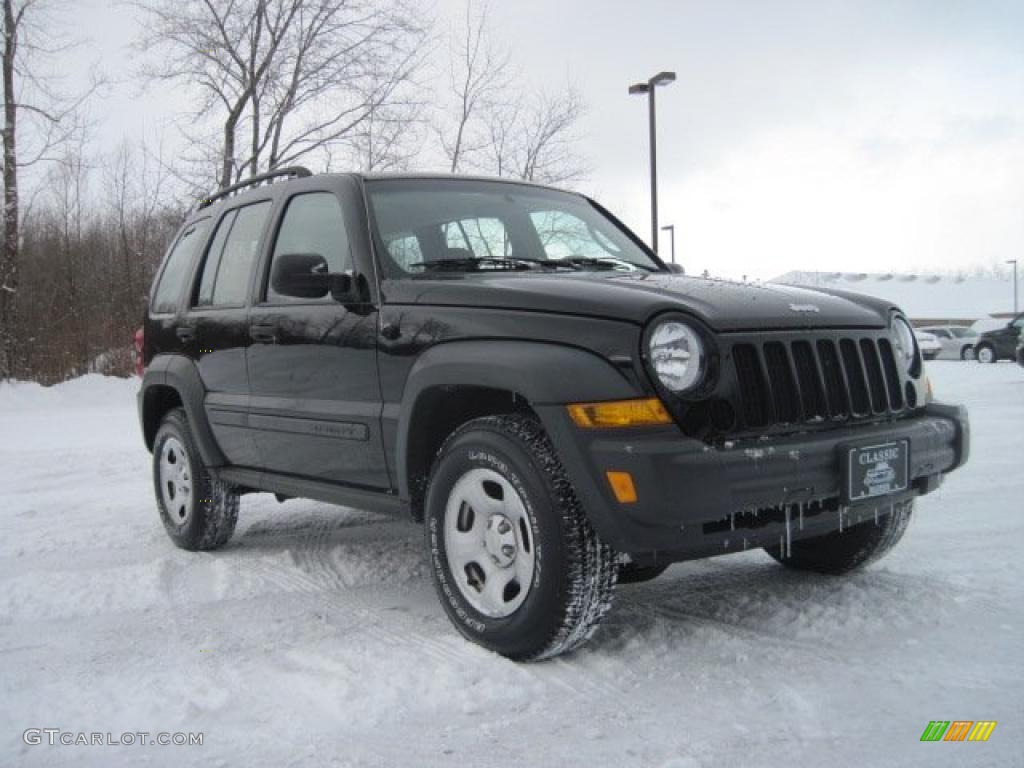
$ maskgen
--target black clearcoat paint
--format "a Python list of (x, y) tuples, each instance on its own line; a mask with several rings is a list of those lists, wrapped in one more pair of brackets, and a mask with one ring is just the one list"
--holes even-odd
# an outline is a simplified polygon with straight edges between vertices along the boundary
[[(686, 277), (669, 272), (515, 272), (430, 275), (406, 279), (384, 279), (376, 261), (362, 176), (322, 175), (282, 182), (224, 199), (197, 212), (189, 221), (210, 217), (209, 240), (226, 212), (262, 199), (272, 201), (244, 306), (199, 309), (191, 305), (206, 248), (199, 249), (174, 313), (146, 315), (144, 352), (147, 371), (139, 401), (146, 436), (151, 439), (164, 392), (173, 390), (184, 404), (206, 458), (235, 482), (283, 493), (380, 508), (415, 501), (416, 487), (428, 465), (410, 458), (420, 445), (434, 446), (441, 436), (417, 432), (417, 410), (433, 392), (480, 386), (522, 399), (544, 422), (600, 534), (623, 551), (698, 551), (692, 530), (681, 535), (680, 523), (702, 517), (700, 511), (682, 516), (671, 506), (687, 495), (686, 463), (698, 463), (716, 483), (729, 484), (762, 470), (730, 452), (727, 460), (721, 446), (683, 429), (691, 404), (665, 395), (645, 371), (641, 350), (644, 328), (655, 316), (672, 311), (689, 317), (709, 337), (717, 368), (707, 398), (734, 399), (737, 386), (726, 364), (733, 342), (769, 336), (783, 340), (826, 329), (876, 340), (887, 335), (893, 306), (885, 302), (844, 293)], [(344, 213), (359, 298), (346, 306), (331, 300), (272, 304), (265, 301), (272, 243), (291, 196), (314, 191), (334, 193)], [(607, 434), (581, 434), (565, 419), (565, 402), (662, 395), (680, 426)], [(648, 481), (670, 495), (640, 509), (620, 509), (603, 483), (603, 470), (615, 466), (618, 455), (638, 478), (671, 470), (673, 479)], [(966, 418), (955, 411), (927, 416), (951, 425), (930, 450), (947, 466), (921, 466), (920, 493), (935, 487), (938, 475), (966, 457)], [(872, 440), (900, 429), (897, 416), (871, 420)], [(752, 484), (775, 504), (786, 496), (761, 476)], [(817, 461), (824, 474), (813, 481), (825, 487), (837, 482), (829, 461)], [(900, 378), (924, 402), (923, 383)], [(815, 437), (800, 440), (799, 451), (814, 451)], [(787, 430), (775, 427), (760, 434), (771, 439)], [(898, 417), (926, 417), (910, 408)], [(694, 498), (711, 499), (705, 486)], [(857, 432), (846, 425), (844, 439)]]

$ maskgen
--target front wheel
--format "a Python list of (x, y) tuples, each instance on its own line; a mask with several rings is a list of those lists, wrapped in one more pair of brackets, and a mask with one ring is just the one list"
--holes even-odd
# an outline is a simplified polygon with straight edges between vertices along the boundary
[(536, 420), (519, 414), (480, 418), (464, 424), (448, 438), (436, 459), (427, 488), (425, 508), (426, 538), (435, 584), (445, 612), (464, 636), (481, 645), (514, 660), (539, 660), (570, 651), (589, 639), (611, 606), (616, 576), (616, 555), (594, 532), (546, 434)]
[(987, 344), (983, 345), (979, 345), (977, 349), (976, 357), (979, 362), (987, 364), (997, 362), (997, 357), (994, 348), (990, 345)]
[(788, 558), (780, 545), (766, 548), (768, 554), (783, 565), (795, 569), (830, 574), (844, 574), (861, 568), (883, 557), (900, 541), (910, 522), (912, 515), (912, 501), (892, 505), (888, 513), (880, 516), (877, 520), (857, 524), (844, 530), (792, 542)]

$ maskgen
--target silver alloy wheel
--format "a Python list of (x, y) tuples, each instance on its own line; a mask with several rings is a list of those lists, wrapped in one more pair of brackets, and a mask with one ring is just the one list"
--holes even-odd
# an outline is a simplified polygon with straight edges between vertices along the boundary
[(495, 471), (483, 468), (474, 468), (465, 473), (454, 485), (449, 495), (445, 510), (444, 537), (448, 563), (453, 578), (461, 593), (474, 609), (491, 618), (503, 618), (511, 615), (520, 607), (528, 594), (533, 581), (535, 568), (535, 549), (531, 524), (521, 497), (508, 481)]
[(977, 351), (977, 358), (979, 362), (987, 364), (994, 362), (995, 356), (994, 351), (990, 346), (985, 346)]
[(169, 518), (176, 526), (183, 527), (188, 523), (191, 515), (192, 475), (188, 456), (181, 442), (176, 437), (168, 437), (163, 443), (159, 465), (159, 485), (163, 502)]

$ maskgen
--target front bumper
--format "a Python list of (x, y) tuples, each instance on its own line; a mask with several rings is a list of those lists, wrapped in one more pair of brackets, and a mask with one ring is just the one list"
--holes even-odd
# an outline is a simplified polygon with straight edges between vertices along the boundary
[[(674, 427), (656, 432), (636, 430), (626, 434), (575, 429), (561, 407), (549, 406), (540, 414), (590, 518), (601, 537), (620, 552), (673, 559), (720, 551), (737, 547), (759, 546), (777, 541), (782, 518), (790, 509), (815, 510), (813, 524), (801, 526), (801, 535), (818, 535), (843, 526), (842, 514), (850, 525), (876, 510), (937, 489), (943, 476), (966, 463), (969, 451), (969, 421), (964, 407), (932, 403), (906, 418), (881, 423), (801, 433), (778, 438), (729, 442), (718, 448), (684, 436)], [(839, 446), (887, 441), (906, 438), (910, 443), (909, 490), (900, 496), (874, 499), (868, 507), (841, 508), (838, 503), (843, 476)], [(629, 504), (617, 503), (605, 479), (606, 471), (628, 471), (633, 477), (639, 501)], [(742, 536), (734, 535), (736, 515), (761, 512), (764, 516)]]

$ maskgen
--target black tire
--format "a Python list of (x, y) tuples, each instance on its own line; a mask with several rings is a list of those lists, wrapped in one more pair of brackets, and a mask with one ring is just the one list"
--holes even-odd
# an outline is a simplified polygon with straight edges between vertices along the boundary
[[(998, 362), (998, 356), (993, 346), (989, 344), (978, 344), (976, 350), (975, 359), (983, 363), (994, 363)], [(985, 356), (985, 352), (991, 352), (991, 357), (986, 360), (981, 359)]]
[(781, 546), (777, 545), (765, 549), (770, 556), (787, 567), (799, 570), (838, 575), (848, 573), (863, 567), (879, 559), (889, 552), (902, 538), (912, 518), (912, 501), (892, 506), (892, 511), (879, 517), (877, 523), (873, 520), (852, 526), (842, 531), (792, 542), (789, 557), (784, 557)]
[(974, 346), (968, 345), (962, 348), (960, 354), (960, 359), (963, 361), (967, 361), (975, 358)]
[[(218, 549), (228, 542), (236, 527), (239, 505), (239, 495), (236, 488), (215, 479), (207, 470), (195, 445), (184, 410), (177, 407), (166, 414), (156, 434), (153, 450), (153, 468), (154, 488), (161, 520), (169, 537), (178, 547), (193, 551)], [(187, 494), (161, 487), (174, 485), (161, 475), (161, 463), (165, 457), (165, 448), (169, 460), (172, 456), (174, 461), (168, 463), (179, 465), (183, 461), (190, 480), (190, 488)]]
[[(590, 638), (611, 606), (616, 580), (616, 554), (595, 534), (543, 428), (536, 420), (520, 414), (479, 418), (462, 425), (444, 443), (433, 465), (425, 497), (425, 533), (435, 585), (446, 613), (465, 638), (514, 660), (538, 660), (569, 652)], [(496, 473), (519, 495), (529, 526), (526, 532), (532, 538), (534, 563), (530, 585), (520, 604), (509, 615), (494, 619), (477, 610), (462, 592), (470, 566), (460, 582), (455, 581), (446, 549), (445, 523), (449, 499), (459, 481), (476, 468)]]
[(619, 584), (632, 584), (648, 582), (658, 577), (668, 568), (670, 564), (657, 565), (651, 566), (643, 566), (632, 563), (627, 563), (620, 566), (617, 580)]

